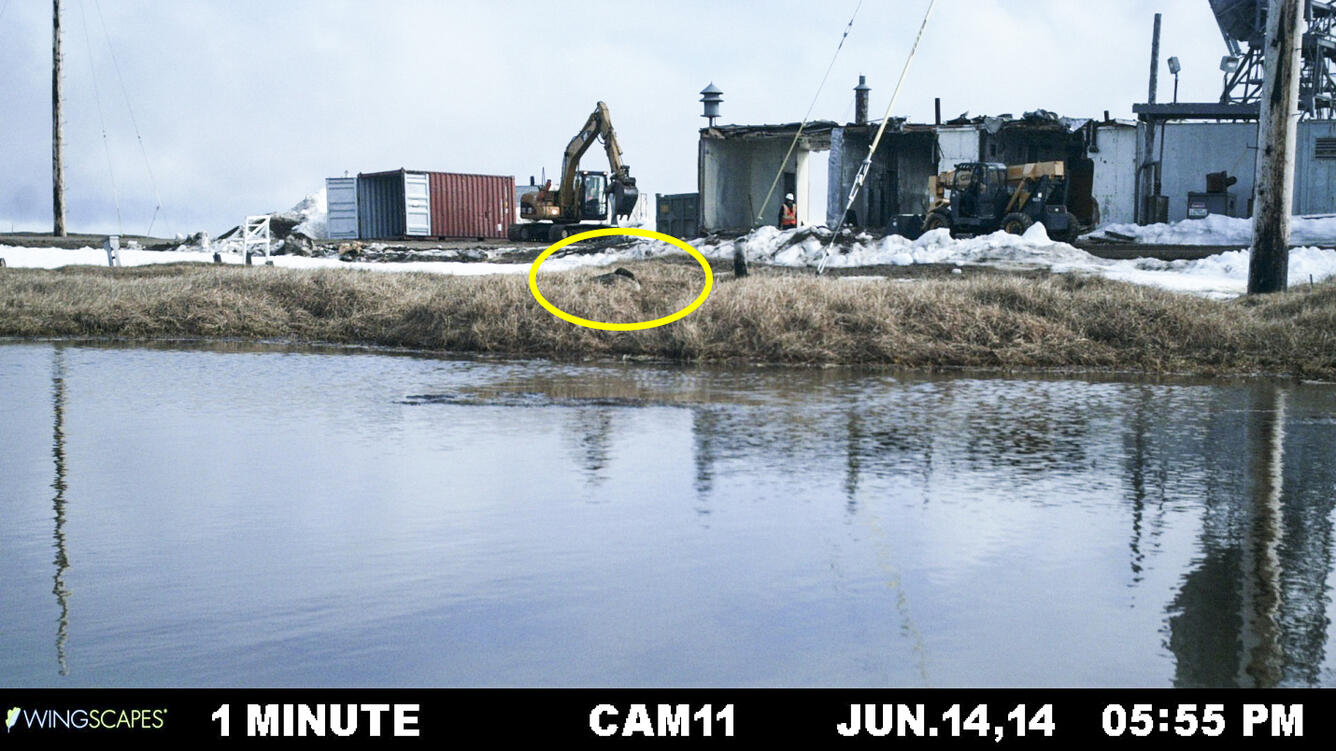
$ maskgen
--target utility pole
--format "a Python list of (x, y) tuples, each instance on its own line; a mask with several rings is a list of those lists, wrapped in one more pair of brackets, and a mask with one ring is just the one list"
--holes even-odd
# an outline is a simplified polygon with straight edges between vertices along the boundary
[[(1148, 224), (1159, 221), (1156, 208), (1158, 204), (1155, 198), (1159, 193), (1157, 174), (1158, 166), (1154, 162), (1155, 129), (1153, 120), (1147, 122), (1144, 143), (1144, 149), (1138, 179), (1140, 190), (1140, 224)], [(1161, 14), (1157, 12), (1154, 16), (1147, 104), (1155, 104), (1157, 99), (1159, 42), (1161, 25)]]
[(1302, 31), (1303, 20), (1301, 0), (1270, 0), (1267, 21), (1264, 63), (1264, 81), (1259, 104), (1258, 149), (1254, 200), (1253, 243), (1250, 259), (1248, 294), (1284, 291), (1287, 287), (1289, 242), (1295, 166), (1295, 148)]
[(53, 54), (52, 99), (53, 217), (54, 224), (53, 233), (57, 238), (66, 236), (66, 221), (63, 178), (61, 92), (61, 63), (60, 0), (53, 0)]

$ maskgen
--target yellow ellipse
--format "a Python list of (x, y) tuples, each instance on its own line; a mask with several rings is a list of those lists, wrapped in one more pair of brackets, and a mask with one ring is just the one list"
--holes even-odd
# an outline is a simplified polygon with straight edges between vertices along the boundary
[[(708, 297), (712, 288), (713, 274), (707, 259), (696, 249), (681, 239), (659, 232), (636, 228), (605, 228), (580, 233), (561, 240), (549, 246), (533, 262), (528, 274), (528, 285), (532, 294), (542, 307), (557, 318), (577, 325), (599, 330), (616, 331), (630, 331), (650, 329), (676, 321), (695, 311)], [(693, 301), (683, 308), (667, 316), (643, 322), (615, 323), (587, 319), (572, 315), (550, 303), (540, 292), (537, 282), (537, 273), (542, 263), (554, 252), (566, 246), (586, 239), (616, 235), (626, 235), (650, 238), (671, 244), (685, 251), (699, 263), (704, 271), (705, 283), (702, 291)]]

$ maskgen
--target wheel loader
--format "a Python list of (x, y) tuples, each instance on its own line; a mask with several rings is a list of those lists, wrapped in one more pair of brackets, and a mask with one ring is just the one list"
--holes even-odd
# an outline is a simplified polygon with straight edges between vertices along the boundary
[(1067, 184), (1064, 161), (1049, 161), (1010, 166), (998, 163), (982, 162), (966, 162), (957, 164), (954, 169), (930, 178), (930, 193), (933, 197), (932, 208), (922, 221), (921, 232), (945, 228), (954, 236), (992, 233), (1000, 229), (1013, 234), (1022, 234), (1035, 223), (1043, 224), (1049, 236), (1055, 240), (1072, 241), (1079, 234), (1080, 224), (1067, 208)]

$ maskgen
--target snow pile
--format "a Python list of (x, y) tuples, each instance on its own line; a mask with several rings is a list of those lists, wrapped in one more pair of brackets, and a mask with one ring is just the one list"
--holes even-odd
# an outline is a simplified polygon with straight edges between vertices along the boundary
[[(876, 241), (866, 235), (857, 236), (852, 243), (832, 246), (825, 265), (846, 268), (881, 265), (906, 265), (927, 263), (1008, 265), (1050, 267), (1056, 264), (1076, 265), (1096, 262), (1094, 257), (1069, 245), (1050, 240), (1043, 225), (1034, 225), (1023, 235), (1013, 235), (1001, 231), (969, 238), (953, 239), (946, 229), (933, 230), (912, 241), (898, 235), (888, 235)], [(767, 261), (784, 266), (818, 266), (826, 252), (826, 239), (816, 234), (785, 247), (785, 234), (767, 226), (740, 241), (749, 260)], [(723, 255), (732, 257), (734, 245), (726, 243), (720, 248)]]
[[(1096, 272), (1108, 278), (1222, 299), (1246, 293), (1249, 263), (1249, 250), (1237, 250), (1220, 253), (1198, 260), (1165, 261), (1154, 259), (1142, 259), (1105, 262)], [(1336, 277), (1336, 250), (1300, 246), (1290, 251), (1288, 280), (1291, 287)]]
[(309, 195), (290, 210), (276, 215), (280, 218), (289, 220), (294, 222), (293, 232), (302, 234), (309, 238), (318, 240), (327, 238), (326, 228), (328, 215), (326, 190), (322, 188), (317, 192)]
[[(1119, 224), (1109, 225), (1085, 237), (1099, 238), (1106, 230), (1128, 236), (1141, 244), (1184, 245), (1236, 245), (1249, 248), (1252, 241), (1252, 219), (1213, 215), (1200, 219), (1190, 219), (1172, 223), (1162, 223), (1143, 226), (1132, 224)], [(1336, 216), (1293, 216), (1291, 228), (1291, 242), (1314, 245), (1336, 244)]]
[[(976, 264), (1050, 268), (1058, 264), (1068, 268), (1099, 264), (1099, 259), (1068, 244), (1051, 240), (1042, 225), (1034, 225), (1023, 235), (1012, 235), (1001, 231), (971, 238), (953, 239), (946, 229), (933, 230), (912, 241), (892, 234), (876, 240), (865, 232), (834, 244), (826, 261), (827, 267), (848, 268), (884, 265), (904, 266), (919, 263)], [(722, 242), (699, 240), (691, 242), (706, 258), (728, 260), (740, 249), (749, 262), (791, 267), (817, 267), (825, 255), (831, 232), (824, 228), (802, 228), (782, 230), (772, 226), (763, 226), (746, 235)], [(680, 251), (665, 243), (643, 239), (628, 246), (613, 248), (596, 253), (553, 259), (579, 265), (607, 265), (621, 261), (646, 259)]]

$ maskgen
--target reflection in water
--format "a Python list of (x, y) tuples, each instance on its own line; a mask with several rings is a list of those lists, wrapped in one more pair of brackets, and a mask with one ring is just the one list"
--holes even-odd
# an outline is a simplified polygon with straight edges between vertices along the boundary
[(844, 488), (848, 513), (853, 514), (857, 509), (856, 497), (859, 479), (860, 461), (859, 448), (862, 441), (862, 431), (860, 418), (857, 410), (850, 410), (847, 417), (846, 466)]
[[(1147, 554), (1147, 536), (1152, 551), (1157, 547), (1156, 540), (1163, 530), (1165, 505), (1169, 497), (1169, 456), (1175, 447), (1156, 444), (1154, 433), (1156, 413), (1164, 410), (1166, 405), (1158, 403), (1157, 390), (1144, 384), (1135, 389), (1135, 400), (1124, 450), (1132, 510), (1131, 539), (1129, 544), (1132, 584), (1139, 584), (1143, 581)], [(1154, 516), (1147, 521), (1148, 506), (1154, 503)]]
[[(1287, 391), (1271, 383), (1256, 387), (1247, 408), (1217, 415), (1205, 447), (1221, 459), (1212, 472), (1200, 542), (1203, 554), (1185, 578), (1170, 608), (1168, 645), (1176, 657), (1176, 687), (1213, 686), (1262, 687), (1315, 684), (1324, 658), (1328, 625), (1326, 583), (1331, 567), (1332, 466), (1329, 435), (1309, 429), (1286, 433), (1290, 422)], [(1235, 435), (1244, 438), (1243, 446), (1234, 447)]]
[(585, 473), (588, 487), (595, 488), (607, 479), (606, 469), (609, 463), (612, 449), (613, 408), (605, 407), (582, 407), (576, 409), (569, 423), (571, 427), (570, 434), (579, 462)]
[(1240, 687), (1274, 687), (1281, 679), (1283, 659), (1280, 634), (1280, 563), (1276, 552), (1284, 532), (1281, 528), (1281, 495), (1283, 486), (1284, 452), (1285, 393), (1278, 389), (1265, 389), (1267, 403), (1254, 412), (1249, 436), (1253, 447), (1253, 490), (1249, 518), (1244, 522), (1242, 544), (1241, 639), (1244, 655), (1238, 680)]
[(60, 613), (56, 641), (56, 651), (60, 676), (68, 676), (69, 670), (66, 653), (69, 622), (68, 598), (69, 592), (64, 581), (64, 576), (69, 566), (64, 529), (66, 518), (65, 508), (66, 472), (65, 441), (64, 432), (65, 386), (64, 349), (57, 345), (53, 348), (52, 393), (54, 419), (52, 455), (55, 467), (55, 477), (51, 485), (54, 490), (53, 503), (55, 527), (54, 533), (55, 567), (53, 590), (60, 608)]
[[(1306, 384), (1078, 381), (1073, 379), (913, 378), (831, 370), (770, 372), (316, 356), (304, 358), (56, 347), (48, 386), (46, 348), (0, 349), (0, 387), (19, 396), (1, 413), (29, 451), (0, 453), (1, 497), (21, 510), (3, 530), (22, 543), (0, 558), (0, 574), (23, 600), (0, 610), (0, 629), (15, 642), (0, 654), (0, 673), (28, 685), (53, 684), (49, 622), (58, 612), (57, 668), (65, 683), (577, 685), (958, 685), (1113, 684), (1203, 686), (1313, 685), (1333, 682), (1327, 664), (1336, 472), (1336, 389)], [(273, 435), (280, 446), (319, 446), (319, 451), (270, 456), (255, 477), (210, 474), (189, 483), (181, 468), (210, 461), (182, 437), (202, 434), (239, 439)], [(69, 658), (69, 579), (81, 592), (77, 659)], [(67, 523), (67, 483), (98, 502)], [(521, 454), (537, 480), (497, 486)], [(665, 657), (664, 640), (691, 644), (698, 660)], [(111, 435), (134, 435), (132, 457), (108, 449)], [(247, 384), (198, 401), (207, 383)], [(498, 441), (437, 440), (492, 430)], [(70, 556), (99, 563), (70, 573)], [(439, 487), (448, 481), (455, 498), (440, 504)], [(44, 467), (49, 435), (56, 480)]]
[(693, 459), (695, 472), (694, 487), (698, 499), (702, 505), (697, 507), (699, 512), (705, 513), (704, 502), (712, 490), (713, 485), (714, 465), (717, 453), (716, 438), (719, 420), (715, 410), (705, 406), (696, 406), (691, 409), (692, 417)]

